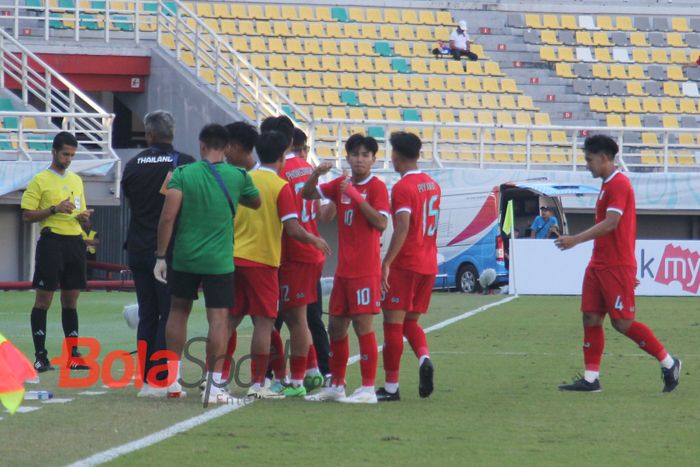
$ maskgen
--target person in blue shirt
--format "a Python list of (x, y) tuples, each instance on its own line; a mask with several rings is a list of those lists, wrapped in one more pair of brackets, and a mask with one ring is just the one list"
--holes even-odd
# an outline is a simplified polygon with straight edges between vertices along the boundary
[(557, 218), (553, 215), (554, 211), (553, 207), (543, 206), (540, 209), (540, 215), (536, 217), (530, 228), (531, 228), (531, 238), (544, 239), (548, 238), (552, 226), (559, 226)]

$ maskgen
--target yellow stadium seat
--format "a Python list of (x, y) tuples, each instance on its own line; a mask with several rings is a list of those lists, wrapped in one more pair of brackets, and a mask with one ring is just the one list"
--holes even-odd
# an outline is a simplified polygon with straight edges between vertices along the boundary
[(503, 143), (511, 143), (512, 139), (510, 131), (505, 129), (496, 129), (495, 131), (494, 138), (496, 142)]
[(658, 145), (659, 143), (658, 137), (656, 133), (653, 133), (645, 132), (641, 134), (642, 142), (643, 144), (650, 145)]
[(643, 150), (639, 153), (641, 154), (640, 160), (642, 164), (649, 165), (660, 165), (660, 160), (658, 156), (656, 156), (656, 150), (649, 151), (647, 150)]
[(666, 49), (660, 48), (653, 48), (652, 50), (651, 57), (651, 61), (654, 63), (660, 64), (664, 64), (669, 63), (667, 53), (666, 54)]
[(459, 61), (452, 60), (448, 60), (447, 63), (447, 73), (450, 74), (462, 74), (465, 72), (464, 69), (463, 64)]
[[(301, 57), (296, 55), (288, 55), (286, 65), (287, 69), (298, 71), (302, 71), (305, 70), (305, 66), (302, 62)], [(284, 69), (279, 67), (275, 64), (273, 64), (273, 60), (275, 59), (276, 55), (271, 55), (270, 62), (270, 68), (275, 69)], [(283, 57), (282, 55), (278, 57)]]
[(460, 110), (459, 113), (459, 122), (462, 123), (476, 123), (476, 121), (474, 113), (470, 111), (466, 110)]
[(683, 73), (683, 67), (676, 65), (667, 67), (667, 75), (668, 79), (676, 81), (687, 81), (687, 79)]
[(294, 37), (290, 30), (286, 21), (277, 21), (273, 23), (273, 31), (274, 35), (281, 37)]
[(576, 36), (575, 34), (577, 44), (587, 46), (593, 46), (594, 44), (592, 37), (589, 31), (579, 30), (580, 31), (576, 31)]
[(550, 29), (560, 29), (558, 18), (556, 15), (546, 14), (542, 16), (542, 24), (543, 28)]
[(500, 69), (499, 63), (491, 61), (487, 61), (485, 62), (484, 63), (484, 73), (491, 76), (507, 76)]
[(654, 98), (644, 98), (643, 101), (643, 108), (644, 112), (649, 113), (660, 113), (660, 111), (657, 100)]
[[(425, 98), (425, 94), (421, 93), (408, 93), (409, 99), (409, 103), (408, 107), (421, 108), (430, 106), (426, 102)], [(438, 94), (433, 93), (428, 94), (428, 98), (434, 95), (440, 95)], [(407, 95), (405, 93), (396, 93), (400, 94)]]
[(494, 78), (487, 77), (485, 78), (484, 78), (482, 83), (483, 89), (484, 92), (499, 93), (501, 92), (501, 88), (499, 86), (498, 80)]
[(519, 95), (517, 99), (518, 108), (522, 110), (528, 110), (535, 111), (540, 110), (534, 104), (531, 96)]
[(328, 23), (326, 26), (326, 33), (327, 37), (336, 38), (344, 38), (345, 36), (338, 23)]
[(393, 90), (394, 86), (390, 76), (385, 74), (376, 74), (375, 79), (376, 89), (387, 90)]
[(604, 62), (609, 63), (614, 61), (610, 54), (610, 49), (608, 48), (598, 47), (599, 48), (595, 48), (595, 52), (594, 53), (595, 59), (599, 61), (600, 62)]
[(361, 27), (361, 38), (370, 39), (375, 39), (375, 40), (380, 38), (378, 34), (377, 33), (377, 27), (374, 25), (370, 24), (366, 24)]
[(399, 90), (411, 90), (407, 77), (403, 75), (394, 75), (392, 78), (392, 89)]
[(636, 32), (631, 32), (629, 37), (630, 45), (638, 47), (649, 47), (649, 44), (646, 38), (646, 34), (644, 32), (640, 32), (634, 31)]
[(480, 98), (479, 99), (480, 94), (469, 93), (463, 96), (463, 107), (469, 109), (482, 109), (483, 107)]
[(281, 8), (281, 17), (285, 20), (290, 21), (294, 21), (298, 19), (297, 11), (295, 7), (296, 6), (287, 5), (283, 5)]
[(541, 41), (543, 44), (556, 45), (561, 45), (561, 42), (557, 39), (556, 31), (550, 30), (541, 30), (540, 33)]
[[(511, 93), (520, 94), (521, 92), (517, 87), (516, 80), (509, 78), (501, 79), (501, 91), (505, 93)], [(489, 78), (485, 78), (484, 81), (485, 81)]]
[(579, 29), (578, 28), (576, 17), (572, 15), (562, 15), (560, 18), (560, 24), (562, 29), (575, 30)]
[(210, 3), (205, 3), (201, 2), (196, 4), (196, 9), (195, 9), (197, 16), (204, 17), (214, 17)]
[[(397, 33), (393, 24), (384, 24), (379, 27), (379, 38), (387, 40), (392, 40), (397, 38)], [(405, 31), (406, 26), (400, 26), (400, 31)], [(409, 39), (404, 37), (404, 40), (410, 40), (414, 38), (412, 37)]]
[(252, 56), (251, 56), (249, 61), (254, 68), (262, 69), (266, 69), (267, 67), (266, 57), (263, 55), (254, 55)]
[(631, 127), (638, 128), (642, 127), (641, 120), (640, 116), (636, 114), (628, 114), (624, 116), (625, 123), (625, 127)]
[(678, 113), (678, 107), (677, 107), (675, 99), (671, 98), (662, 98), (661, 101), (660, 110), (665, 113)]
[(319, 23), (310, 23), (308, 29), (308, 35), (313, 38), (323, 38), (327, 37), (325, 28), (323, 23), (317, 22)]
[(493, 114), (489, 111), (479, 111), (477, 114), (477, 122), (480, 124), (484, 124), (493, 125), (494, 123)]
[[(625, 112), (630, 113), (642, 113), (643, 111), (639, 100), (635, 97), (625, 97), (624, 102)], [(610, 111), (618, 111), (613, 109), (609, 108)], [(609, 106), (609, 101), (608, 104)]]
[(322, 40), (321, 43), (321, 50), (323, 54), (330, 55), (340, 55), (340, 53), (337, 46), (337, 42), (334, 40)]
[(400, 109), (386, 109), (386, 119), (389, 120), (394, 120), (399, 121), (397, 120), (402, 120), (401, 114), (399, 110)]
[(231, 18), (233, 17), (229, 8), (229, 4), (225, 2), (213, 3), (213, 16), (220, 18)]
[(617, 29), (613, 26), (613, 24), (612, 17), (604, 15), (600, 15), (596, 17), (597, 27), (605, 31), (612, 31)]
[(260, 5), (249, 4), (247, 9), (248, 13), (248, 17), (253, 19), (260, 20), (266, 19), (264, 11), (262, 6)]
[(697, 114), (698, 110), (695, 104), (695, 99), (684, 98), (680, 100), (679, 105), (679, 109), (680, 113), (687, 114)]
[(238, 34), (250, 36), (255, 36), (257, 35), (253, 21), (245, 20), (238, 20)]
[(316, 7), (315, 10), (315, 17), (317, 21), (331, 22), (335, 21), (332, 17), (330, 7)]
[(662, 124), (664, 128), (679, 128), (679, 123), (677, 117), (668, 115), (664, 115), (663, 117), (662, 115)]
[(404, 93), (396, 93), (397, 98), (392, 98), (392, 93), (384, 91), (379, 91), (375, 93), (375, 101), (378, 106), (387, 107), (396, 107), (394, 106), (407, 107), (408, 103)]
[(418, 26), (416, 29), (415, 36), (412, 40), (427, 41), (433, 41), (435, 38), (432, 28), (425, 26)]
[(531, 141), (538, 143), (544, 143), (549, 142), (549, 138), (546, 131), (544, 130), (533, 130), (531, 133)]
[(462, 91), (464, 88), (463, 82), (460, 78), (449, 76), (446, 80), (445, 86), (446, 90), (451, 91)]
[(230, 17), (240, 19), (248, 18), (248, 15), (244, 4), (239, 4), (235, 3), (230, 5), (230, 13), (231, 13)]
[[(372, 43), (368, 41), (361, 41), (357, 43), (357, 55), (368, 57), (378, 56), (378, 54), (373, 50)], [(343, 44), (350, 43), (351, 47), (353, 44), (348, 41), (342, 41), (341, 44), (341, 53), (343, 50)]]
[(372, 72), (373, 68), (370, 61), (368, 60), (359, 59), (356, 63), (355, 57), (343, 56), (339, 59), (338, 71), (347, 72)]
[(384, 9), (384, 18), (383, 22), (390, 24), (401, 24), (401, 15), (400, 17), (401, 10), (397, 9)]
[[(504, 94), (499, 96), (499, 107), (502, 109), (515, 110), (520, 109), (520, 106), (516, 103), (514, 95), (508, 95)], [(522, 95), (517, 97), (523, 97)]]
[(603, 31), (598, 31), (593, 33), (593, 45), (598, 46), (603, 46), (605, 47), (614, 45), (610, 42), (609, 38), (608, 33)]
[(314, 56), (304, 56), (304, 66), (306, 70), (311, 71), (324, 71), (325, 67), (320, 64), (318, 57)]
[(576, 62), (579, 60), (575, 56), (573, 47), (559, 47), (558, 52), (558, 61), (569, 62)]
[(307, 102), (310, 104), (320, 106), (326, 104), (320, 90), (316, 89), (307, 89), (306, 92)]
[(480, 76), (485, 74), (479, 61), (470, 61), (466, 62), (466, 72), (468, 75), (475, 76)]
[(439, 113), (439, 121), (444, 122), (450, 123), (455, 121), (453, 110), (440, 110)]
[(411, 61), (411, 69), (414, 73), (425, 74), (429, 74), (430, 72), (428, 68), (424, 59), (420, 58), (413, 58)]
[[(622, 99), (618, 97), (611, 97), (607, 99), (607, 111), (610, 112), (622, 113), (626, 112)], [(630, 98), (635, 100), (635, 98)]]
[(274, 37), (269, 39), (268, 44), (268, 48), (269, 52), (282, 54), (283, 53), (288, 53), (287, 46), (286, 48), (284, 41), (280, 38), (276, 38)]
[[(362, 23), (365, 22), (365, 9), (363, 8), (351, 7), (349, 8), (348, 9), (348, 18), (352, 21), (358, 22)], [(371, 21), (366, 21), (369, 22), (373, 22)]]
[(670, 55), (670, 59), (672, 63), (679, 64), (684, 64), (694, 60), (689, 59), (685, 51), (686, 50), (672, 49)]
[(436, 108), (441, 108), (450, 107), (449, 102), (447, 105), (443, 100), (442, 95), (438, 93), (429, 93), (427, 101), (427, 107)]
[(436, 20), (437, 24), (443, 25), (452, 24), (454, 23), (454, 21), (450, 12), (451, 11), (438, 11), (436, 14)]
[(290, 99), (295, 103), (298, 104), (302, 104), (302, 105), (306, 103), (306, 99), (305, 94), (303, 89), (291, 89), (288, 91)]
[(561, 130), (553, 130), (550, 137), (551, 141), (557, 143), (568, 143), (569, 141), (567, 137), (566, 132)]
[(532, 124), (532, 120), (530, 116), (530, 113), (526, 112), (517, 112), (515, 116), (515, 123), (518, 125), (531, 126)]
[(663, 83), (663, 88), (665, 96), (676, 97), (682, 97), (683, 95), (679, 87), (678, 83), (674, 82), (668, 82), (668, 81)]
[(358, 99), (359, 103), (365, 106), (373, 107), (376, 105), (374, 99), (373, 93), (370, 91), (359, 91), (358, 94)]
[(483, 108), (492, 110), (496, 110), (500, 109), (497, 98), (497, 95), (493, 94), (484, 94), (481, 99), (481, 104)]
[(362, 74), (361, 76), (360, 74), (357, 83), (357, 87), (360, 89), (374, 89), (376, 88), (373, 80), (373, 76), (370, 74)]
[(272, 36), (274, 35), (269, 21), (256, 21), (256, 34), (260, 36)]
[(355, 23), (345, 23), (344, 28), (344, 39), (360, 39), (363, 37), (360, 29), (360, 25)]
[(417, 13), (415, 10), (409, 9), (406, 9), (402, 10), (402, 22), (405, 24), (417, 24), (418, 22), (418, 18)]
[(608, 114), (606, 117), (606, 123), (608, 127), (623, 127), (622, 118), (620, 115), (612, 114)]
[(540, 29), (542, 28), (539, 15), (532, 14), (529, 14), (525, 15), (525, 24), (527, 28)]
[(366, 119), (364, 111), (362, 108), (356, 108), (354, 107), (349, 109), (349, 118), (355, 120), (362, 120)]
[[(340, 84), (341, 89), (358, 89), (359, 87), (356, 79), (354, 74), (341, 74), (340, 77)], [(364, 85), (363, 88), (367, 88)], [(360, 75), (361, 77), (365, 75)]]
[(570, 64), (566, 63), (556, 63), (555, 69), (557, 76), (565, 78), (577, 78), (577, 75), (573, 73)]
[(432, 10), (420, 10), (418, 20), (418, 24), (427, 25), (436, 25), (441, 24), (437, 20)]
[(233, 35), (238, 33), (238, 31), (236, 27), (236, 22), (233, 20), (222, 20), (220, 26), (221, 33), (225, 35)]
[(541, 60), (554, 62), (558, 61), (556, 54), (556, 51), (554, 47), (544, 46), (540, 48), (540, 56)]
[(306, 23), (299, 21), (295, 21), (297, 22), (292, 22), (291, 31), (292, 35), (298, 38), (301, 37), (309, 37), (309, 33), (307, 30)]
[(368, 8), (365, 10), (366, 18), (366, 22), (371, 23), (382, 23), (383, 21), (382, 16), (382, 12), (380, 9), (376, 8)]
[(688, 45), (684, 42), (683, 35), (677, 32), (668, 32), (667, 35), (667, 45), (674, 47), (688, 47)]
[(279, 6), (275, 5), (266, 5), (264, 10), (266, 18), (272, 20), (286, 20), (286, 18), (280, 13), (280, 9)]
[(645, 48), (636, 48), (632, 50), (632, 58), (634, 62), (641, 64), (645, 64), (653, 62), (649, 57), (648, 50)]
[(604, 98), (596, 96), (591, 96), (589, 99), (589, 106), (591, 111), (596, 112), (608, 112), (606, 107)]
[(470, 50), (474, 53), (481, 59), (485, 60), (489, 58), (488, 57), (484, 50), (482, 45), (480, 44), (471, 44), (470, 46)]
[(423, 91), (428, 90), (430, 89), (426, 87), (425, 79), (421, 76), (411, 76), (410, 79), (410, 84), (411, 90), (419, 91)]
[(512, 113), (503, 111), (500, 111), (496, 113), (496, 123), (500, 125), (513, 125), (513, 118)]
[(262, 38), (258, 37), (254, 37), (250, 39), (250, 51), (254, 52), (259, 53), (265, 52), (267, 50), (267, 46), (265, 40)]
[(395, 55), (402, 57), (410, 57), (414, 55), (415, 54), (411, 52), (410, 48), (410, 44), (407, 42), (398, 42), (394, 44), (394, 51)]
[(687, 18), (683, 17), (674, 17), (671, 21), (671, 26), (674, 31), (683, 32), (692, 32), (694, 31), (690, 28), (688, 26)]
[[(337, 74), (327, 73), (307, 72), (305, 73), (298, 73), (301, 81), (302, 78), (306, 84), (292, 84), (292, 76), (290, 76), (290, 85), (297, 87), (321, 88), (326, 87), (333, 87), (337, 88), (340, 87), (337, 81)], [(291, 74), (289, 75), (297, 75), (297, 73)]]
[(648, 78), (644, 72), (644, 68), (640, 65), (629, 65), (627, 69), (628, 77), (629, 79), (642, 80), (647, 80)]
[[(477, 78), (468, 77), (464, 79), (463, 84), (463, 89), (468, 92), (484, 92), (482, 88), (481, 81)], [(490, 80), (495, 81), (495, 78)]]
[(624, 31), (634, 31), (635, 27), (633, 25), (632, 20), (630, 17), (626, 16), (618, 16), (616, 19), (616, 26), (617, 30)]
[(610, 65), (610, 78), (613, 79), (620, 79), (625, 80), (627, 79), (627, 75), (626, 70), (624, 65), (623, 65), (614, 64)]
[[(430, 73), (441, 74), (446, 74), (447, 70), (445, 66), (445, 60), (430, 60), (430, 68), (429, 66)], [(422, 59), (414, 59), (423, 63), (424, 63)], [(417, 70), (413, 68), (414, 72)]]
[(592, 65), (592, 74), (594, 78), (605, 79), (610, 79), (610, 75), (609, 75), (607, 66), (603, 64), (599, 64), (597, 63)]

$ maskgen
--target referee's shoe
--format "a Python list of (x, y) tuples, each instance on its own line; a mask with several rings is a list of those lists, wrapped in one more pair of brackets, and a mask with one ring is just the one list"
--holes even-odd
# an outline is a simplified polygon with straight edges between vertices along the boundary
[(36, 359), (34, 365), (35, 370), (39, 373), (42, 373), (47, 371), (54, 370), (54, 368), (50, 363), (46, 349), (41, 351), (35, 353)]
[(68, 368), (71, 370), (88, 370), (91, 368), (86, 365), (81, 353), (75, 348), (73, 348), (71, 357), (68, 362)]

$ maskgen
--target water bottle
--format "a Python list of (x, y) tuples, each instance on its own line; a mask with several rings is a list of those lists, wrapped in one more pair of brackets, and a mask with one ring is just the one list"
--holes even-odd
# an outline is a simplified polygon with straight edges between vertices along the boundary
[(25, 392), (24, 400), (47, 400), (53, 398), (53, 393), (49, 391), (40, 390), (38, 391), (29, 391)]

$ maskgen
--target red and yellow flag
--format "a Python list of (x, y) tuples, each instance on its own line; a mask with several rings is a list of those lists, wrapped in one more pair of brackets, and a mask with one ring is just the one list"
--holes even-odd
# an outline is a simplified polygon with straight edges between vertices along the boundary
[(36, 373), (30, 361), (9, 341), (0, 333), (0, 403), (12, 414), (14, 414), (22, 402), (24, 395), (24, 382), (28, 380), (36, 378)]

